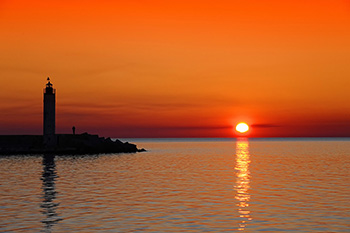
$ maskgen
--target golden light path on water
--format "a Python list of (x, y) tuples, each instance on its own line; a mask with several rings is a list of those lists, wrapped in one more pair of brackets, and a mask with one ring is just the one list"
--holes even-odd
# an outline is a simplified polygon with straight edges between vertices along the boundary
[(239, 224), (238, 230), (243, 231), (248, 223), (252, 219), (250, 215), (249, 204), (250, 196), (249, 192), (250, 184), (250, 178), (249, 165), (250, 161), (249, 148), (249, 143), (247, 138), (238, 138), (236, 144), (236, 164), (235, 168), (236, 172), (236, 182), (235, 186), (236, 194), (235, 199), (239, 200), (238, 201), (238, 205), (237, 203), (239, 216), (241, 218), (241, 222)]

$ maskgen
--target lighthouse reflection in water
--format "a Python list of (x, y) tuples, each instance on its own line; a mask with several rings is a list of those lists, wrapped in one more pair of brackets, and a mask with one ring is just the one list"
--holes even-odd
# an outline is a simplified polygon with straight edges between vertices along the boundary
[(236, 172), (236, 182), (235, 187), (236, 193), (235, 197), (238, 202), (237, 204), (238, 208), (238, 213), (241, 220), (237, 229), (243, 231), (248, 223), (252, 219), (250, 215), (249, 205), (250, 197), (249, 191), (250, 185), (250, 178), (249, 165), (250, 161), (249, 148), (249, 143), (247, 138), (238, 138), (236, 144), (236, 164), (235, 168)]

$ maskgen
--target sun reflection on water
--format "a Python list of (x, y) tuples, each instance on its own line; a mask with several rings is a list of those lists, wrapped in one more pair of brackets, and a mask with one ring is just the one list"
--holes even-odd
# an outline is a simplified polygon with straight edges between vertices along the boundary
[(249, 144), (248, 139), (244, 138), (238, 138), (236, 144), (236, 164), (235, 168), (236, 172), (236, 182), (235, 186), (236, 194), (235, 199), (239, 200), (238, 201), (238, 205), (237, 203), (239, 216), (241, 218), (241, 222), (239, 224), (238, 230), (244, 231), (248, 221), (252, 220), (250, 215), (249, 204), (250, 196), (249, 192), (250, 184), (250, 178), (249, 165), (250, 161), (249, 150)]

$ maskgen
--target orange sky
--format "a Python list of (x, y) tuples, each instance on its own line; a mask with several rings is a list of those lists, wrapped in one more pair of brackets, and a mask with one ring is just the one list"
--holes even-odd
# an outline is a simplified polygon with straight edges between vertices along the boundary
[(115, 137), (233, 137), (232, 125), (244, 120), (252, 126), (250, 137), (293, 136), (350, 136), (350, 0), (267, 1), (255, 0), (238, 1), (232, 0), (202, 1), (180, 0), (173, 1), (139, 0), (117, 1), (107, 0), (30, 0), (0, 0), (0, 134), (40, 134), (42, 130), (42, 90), (49, 75), (57, 91), (57, 133), (68, 133), (75, 124), (78, 133), (86, 132)]

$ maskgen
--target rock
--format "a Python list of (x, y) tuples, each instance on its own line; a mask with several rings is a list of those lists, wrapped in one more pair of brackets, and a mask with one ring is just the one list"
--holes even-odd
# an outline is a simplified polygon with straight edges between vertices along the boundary
[(132, 153), (146, 151), (145, 149), (138, 149), (136, 145), (126, 142), (124, 143), (119, 140), (114, 141), (110, 138), (99, 137), (98, 135), (91, 135), (87, 133), (81, 134), (59, 134), (55, 135), (56, 139), (56, 146), (48, 149), (43, 143), (43, 136), (39, 135), (0, 135), (0, 154), (38, 154), (42, 153), (65, 154), (87, 154), (110, 153)]

